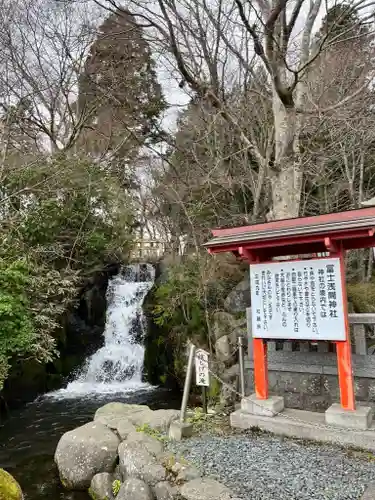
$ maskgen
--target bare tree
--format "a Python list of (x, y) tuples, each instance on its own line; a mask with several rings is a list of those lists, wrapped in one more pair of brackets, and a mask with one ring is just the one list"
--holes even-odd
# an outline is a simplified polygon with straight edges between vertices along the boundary
[(92, 110), (85, 110), (85, 114), (77, 112), (76, 100), (77, 96), (77, 82), (82, 70), (89, 47), (94, 39), (96, 32), (94, 25), (94, 14), (81, 5), (71, 6), (64, 2), (51, 2), (47, 0), (29, 0), (25, 3), (15, 2), (10, 9), (3, 8), (0, 15), (0, 94), (3, 111), (7, 112), (10, 106), (22, 102), (27, 102), (27, 113), (24, 117), (25, 133), (33, 131), (34, 139), (42, 149), (48, 148), (53, 151), (72, 148)]
[[(360, 87), (346, 88), (344, 93), (336, 95), (335, 101), (325, 108), (314, 102), (310, 102), (307, 81), (309, 67), (318, 60), (321, 53), (338, 43), (343, 37), (348, 40), (361, 36), (355, 24), (349, 26), (337, 35), (331, 27), (319, 37), (316, 36), (321, 20), (333, 5), (317, 0), (310, 1), (304, 0), (258, 0), (225, 2), (221, 0), (184, 0), (178, 3), (173, 0), (158, 0), (153, 4), (139, 0), (129, 0), (127, 6), (137, 12), (144, 25), (148, 26), (156, 47), (172, 55), (182, 79), (182, 86), (185, 82), (194, 93), (208, 100), (237, 131), (243, 143), (270, 180), (272, 199), (272, 205), (269, 216), (276, 218), (293, 217), (299, 215), (304, 174), (304, 163), (301, 157), (301, 135), (306, 119), (315, 114), (329, 113), (356, 100), (363, 89), (367, 87), (373, 76), (373, 65), (369, 58), (366, 75)], [(227, 93), (234, 82), (244, 84), (252, 79), (253, 91), (272, 102), (273, 140), (266, 155), (255, 138), (246, 134), (226, 100)], [(363, 24), (371, 19), (371, 4), (364, 0), (349, 3), (337, 2), (341, 7), (340, 17), (354, 9), (359, 13), (358, 23)], [(266, 72), (270, 96), (264, 95), (264, 82), (257, 82), (257, 70), (261, 64)], [(114, 0), (96, 0), (100, 5), (110, 9), (118, 6)]]

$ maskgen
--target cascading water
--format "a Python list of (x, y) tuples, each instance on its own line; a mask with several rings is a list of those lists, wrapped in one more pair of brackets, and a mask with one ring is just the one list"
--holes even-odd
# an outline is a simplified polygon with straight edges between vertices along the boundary
[(53, 396), (75, 397), (93, 394), (103, 394), (124, 393), (150, 387), (141, 381), (144, 356), (144, 348), (142, 344), (144, 328), (142, 305), (146, 295), (153, 285), (154, 279), (154, 268), (148, 264), (139, 264), (124, 267), (120, 273), (109, 281), (107, 292), (107, 307), (106, 322), (104, 334), (104, 345), (88, 359), (75, 380), (68, 384), (66, 388), (56, 392)]

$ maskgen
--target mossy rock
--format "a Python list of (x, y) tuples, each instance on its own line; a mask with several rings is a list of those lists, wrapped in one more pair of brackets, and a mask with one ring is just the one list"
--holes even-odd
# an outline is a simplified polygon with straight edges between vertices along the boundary
[(0, 500), (22, 500), (23, 496), (22, 491), (17, 481), (9, 473), (2, 469), (0, 469)]

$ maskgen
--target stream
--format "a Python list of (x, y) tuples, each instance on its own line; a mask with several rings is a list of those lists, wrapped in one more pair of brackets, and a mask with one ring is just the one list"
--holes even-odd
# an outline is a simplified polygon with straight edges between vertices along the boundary
[(146, 404), (152, 409), (179, 409), (181, 398), (168, 391), (152, 387), (142, 381), (144, 354), (143, 344), (145, 325), (142, 308), (143, 302), (154, 281), (154, 268), (149, 264), (136, 264), (124, 267), (118, 274), (109, 280), (107, 292), (107, 302), (106, 321), (104, 333), (104, 345), (88, 358), (79, 371), (71, 376), (70, 382), (62, 389), (39, 398), (21, 410), (13, 412), (0, 428), (0, 467), (10, 472), (19, 482), (26, 500), (86, 500), (90, 497), (84, 492), (67, 492), (60, 484), (53, 457), (58, 441), (64, 433), (93, 419), (95, 411), (106, 403), (116, 401), (137, 404)]
[(136, 391), (128, 394), (114, 394), (102, 396), (66, 399), (40, 398), (19, 411), (12, 413), (9, 418), (0, 429), (0, 466), (10, 472), (18, 480), (25, 495), (25, 500), (88, 500), (89, 496), (83, 492), (67, 492), (60, 484), (53, 458), (58, 441), (62, 434), (91, 420), (97, 408), (111, 401), (120, 401), (128, 403), (147, 404), (153, 409), (166, 408), (178, 409), (181, 401), (179, 396), (160, 389)]

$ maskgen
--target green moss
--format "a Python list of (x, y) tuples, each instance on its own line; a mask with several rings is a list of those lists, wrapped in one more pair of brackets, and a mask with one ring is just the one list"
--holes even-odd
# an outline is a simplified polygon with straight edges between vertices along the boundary
[(110, 500), (107, 496), (103, 498), (99, 498), (91, 488), (89, 488), (88, 492), (89, 496), (93, 499), (91, 500)]
[(0, 469), (0, 500), (22, 500), (23, 497), (21, 488), (15, 479), (9, 473), (2, 469)]
[(159, 431), (155, 429), (151, 428), (149, 424), (144, 424), (142, 425), (137, 427), (136, 430), (138, 432), (142, 432), (157, 440), (161, 442), (165, 442), (169, 439)]
[(116, 497), (118, 494), (120, 490), (121, 486), (121, 481), (119, 480), (114, 480), (112, 484), (112, 491), (114, 496)]
[(219, 399), (220, 399), (221, 385), (219, 381), (216, 378), (212, 377), (211, 378), (210, 384), (208, 392), (208, 397), (210, 404), (214, 404), (218, 403)]

